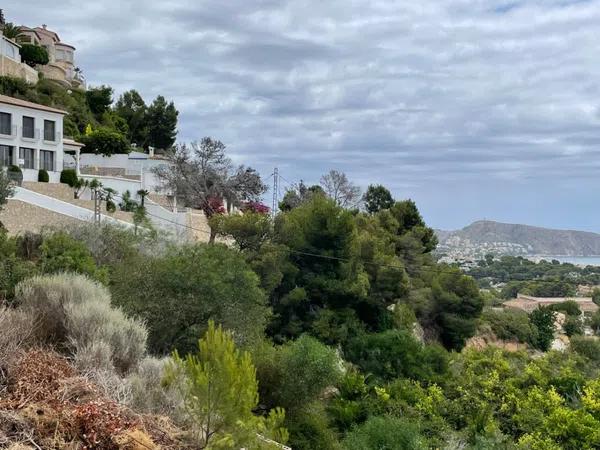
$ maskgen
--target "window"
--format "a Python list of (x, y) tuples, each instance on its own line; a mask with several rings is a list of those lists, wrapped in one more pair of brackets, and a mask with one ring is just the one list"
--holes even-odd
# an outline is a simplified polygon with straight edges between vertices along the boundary
[(54, 171), (54, 151), (40, 150), (40, 169), (44, 169), (48, 171)]
[(10, 113), (8, 113), (0, 112), (0, 134), (8, 135), (12, 135), (12, 118)]
[(22, 137), (27, 138), (34, 138), (35, 136), (35, 119), (32, 117), (23, 116), (22, 135)]
[(5, 166), (5, 167), (9, 166), (13, 164), (13, 147), (4, 145), (0, 145), (0, 166)]
[(19, 151), (19, 159), (23, 159), (23, 167), (27, 169), (33, 169), (34, 167), (34, 153), (35, 153), (34, 149), (26, 148), (20, 148)]
[(12, 59), (16, 59), (16, 53), (17, 55), (16, 48), (12, 45), (8, 43), (7, 42), (5, 49), (6, 47), (6, 56), (7, 56)]
[(44, 120), (44, 140), (49, 141), (55, 141), (56, 139), (55, 126), (55, 122), (53, 121), (48, 120)]

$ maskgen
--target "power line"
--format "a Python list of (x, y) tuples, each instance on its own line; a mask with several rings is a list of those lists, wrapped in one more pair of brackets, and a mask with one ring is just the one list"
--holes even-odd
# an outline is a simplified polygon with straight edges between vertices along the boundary
[[(295, 250), (287, 248), (287, 251), (294, 254), (311, 257), (348, 263), (353, 263), (357, 261), (347, 258)], [(147, 215), (172, 224), (205, 234), (210, 236), (211, 232), (206, 230), (194, 227), (190, 225), (184, 224), (150, 213), (146, 210)], [(553, 280), (534, 279), (530, 280), (510, 280), (505, 283), (512, 282), (517, 282), (554, 283), (564, 283), (568, 284), (579, 285), (579, 282), (575, 280)], [(368, 265), (373, 267), (388, 268), (397, 270), (400, 269), (407, 269), (403, 266), (393, 265), (368, 261), (358, 261), (364, 265)], [(431, 272), (438, 274), (450, 274), (454, 275), (458, 272), (439, 269), (429, 266), (423, 266), (415, 272), (421, 272), (431, 270)], [(117, 194), (113, 196), (123, 199), (123, 197)], [(468, 272), (462, 271), (464, 274), (468, 275)]]
[(290, 186), (293, 186), (293, 183), (288, 180), (280, 174), (279, 175), (280, 179), (281, 179)]

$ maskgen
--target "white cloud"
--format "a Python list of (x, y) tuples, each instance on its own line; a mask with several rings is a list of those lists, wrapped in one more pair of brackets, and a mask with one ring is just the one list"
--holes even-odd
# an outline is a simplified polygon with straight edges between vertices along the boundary
[[(91, 83), (113, 85), (118, 92), (135, 87), (149, 100), (160, 93), (174, 100), (180, 111), (180, 139), (185, 141), (211, 134), (225, 142), (239, 158), (268, 175), (275, 164), (283, 168), (286, 178), (315, 181), (330, 168), (342, 169), (360, 183), (378, 182), (390, 186), (398, 195), (418, 198), (425, 215), (437, 226), (454, 226), (467, 222), (486, 194), (485, 214), (522, 221), (535, 218), (533, 209), (505, 211), (506, 204), (520, 205), (523, 189), (530, 196), (552, 194), (563, 203), (537, 201), (547, 226), (563, 224), (564, 218), (552, 220), (552, 209), (565, 211), (572, 227), (593, 228), (599, 215), (572, 209), (560, 186), (573, 190), (573, 178), (581, 180), (581, 196), (589, 196), (600, 187), (595, 172), (599, 146), (600, 42), (596, 35), (600, 14), (600, 1), (530, 0), (424, 0), (417, 2), (350, 0), (263, 0), (196, 1), (192, 0), (80, 2), (10, 1), (4, 7), (7, 19), (30, 25), (45, 23), (78, 48), (77, 59)], [(445, 195), (456, 195), (454, 214), (448, 214)], [(506, 189), (506, 182), (520, 187)]]

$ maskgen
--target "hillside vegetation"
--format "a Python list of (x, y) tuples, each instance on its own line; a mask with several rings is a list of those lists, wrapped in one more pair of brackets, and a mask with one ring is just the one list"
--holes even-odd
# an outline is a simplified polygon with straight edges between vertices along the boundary
[[(572, 346), (563, 353), (547, 350), (553, 338), (555, 311), (543, 309), (530, 316), (489, 310), (475, 280), (453, 267), (436, 263), (430, 254), (437, 241), (411, 200), (396, 201), (379, 186), (364, 213), (351, 208), (353, 195), (332, 197), (328, 184), (334, 178), (346, 186), (348, 179), (331, 173), (321, 186), (300, 186), (287, 192), (274, 223), (264, 211), (228, 216), (216, 211), (210, 219), (212, 232), (228, 238), (231, 244), (179, 244), (154, 234), (134, 233), (109, 226), (82, 225), (11, 238), (0, 233), (0, 287), (6, 302), (0, 313), (0, 375), (0, 413), (11, 425), (0, 429), (0, 445), (57, 448), (267, 448), (286, 442), (294, 449), (591, 449), (600, 447), (600, 346), (596, 338), (577, 336), (577, 322), (572, 322)], [(493, 347), (464, 347), (477, 332), (521, 343), (525, 350), (509, 352)], [(600, 316), (593, 318), (595, 330), (600, 329)], [(569, 317), (579, 317), (565, 305)]]
[(172, 102), (168, 102), (160, 95), (148, 106), (136, 90), (124, 92), (114, 104), (113, 89), (108, 86), (91, 87), (86, 91), (75, 89), (68, 89), (55, 81), (43, 79), (34, 85), (17, 78), (2, 77), (0, 79), (0, 94), (6, 95), (36, 103), (61, 109), (69, 113), (64, 117), (63, 134), (86, 144), (84, 151), (109, 155), (115, 153), (127, 153), (132, 149), (130, 144), (135, 143), (139, 148), (146, 149), (151, 146), (162, 150), (172, 148), (176, 137), (178, 112)]

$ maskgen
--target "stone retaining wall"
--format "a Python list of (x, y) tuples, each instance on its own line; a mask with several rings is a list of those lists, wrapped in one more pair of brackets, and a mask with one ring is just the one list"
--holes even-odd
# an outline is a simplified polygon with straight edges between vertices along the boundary
[(22, 234), (27, 231), (38, 232), (45, 226), (62, 226), (81, 222), (76, 219), (39, 207), (17, 200), (10, 199), (3, 209), (0, 213), (0, 220), (10, 235)]
[(26, 182), (23, 182), (22, 187), (29, 190), (61, 200), (67, 202), (71, 202), (74, 198), (73, 188), (65, 184), (59, 183)]
[[(94, 209), (94, 200), (75, 199), (72, 188), (65, 184), (57, 183), (27, 182), (23, 182), (23, 188), (78, 206), (93, 211)], [(107, 213), (105, 202), (102, 202), (101, 211), (102, 214), (127, 222), (133, 223), (133, 213), (118, 210), (118, 202), (116, 200), (117, 210), (113, 213)]]

